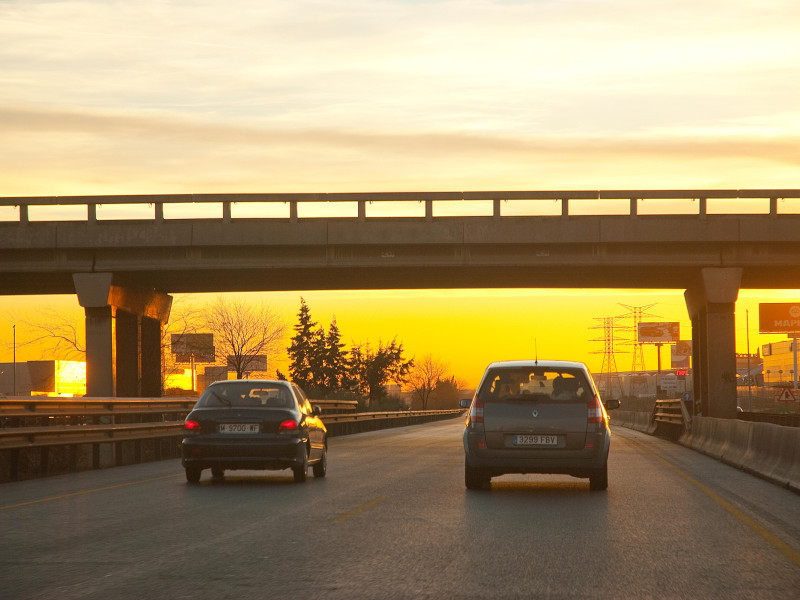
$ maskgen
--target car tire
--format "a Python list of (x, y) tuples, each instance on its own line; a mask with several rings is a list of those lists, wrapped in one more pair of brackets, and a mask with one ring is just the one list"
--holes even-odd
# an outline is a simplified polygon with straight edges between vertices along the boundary
[(187, 482), (192, 483), (198, 483), (201, 477), (202, 469), (195, 467), (186, 467), (185, 470)]
[(224, 479), (224, 473), (225, 473), (224, 469), (217, 467), (212, 467), (211, 471), (213, 479), (218, 481)]
[(603, 467), (599, 468), (595, 472), (591, 474), (589, 479), (590, 483), (590, 491), (602, 491), (607, 489), (608, 485), (608, 481), (607, 462)]
[(293, 467), (294, 482), (301, 483), (306, 481), (308, 473), (308, 451), (304, 447), (303, 454), (303, 461), (301, 465)]
[(465, 485), (467, 489), (474, 490), (483, 489), (489, 486), (491, 478), (482, 470), (471, 466), (465, 462)]
[(321, 457), (318, 462), (313, 465), (313, 474), (315, 478), (322, 478), (326, 476), (327, 466), (327, 448), (323, 447), (322, 453)]

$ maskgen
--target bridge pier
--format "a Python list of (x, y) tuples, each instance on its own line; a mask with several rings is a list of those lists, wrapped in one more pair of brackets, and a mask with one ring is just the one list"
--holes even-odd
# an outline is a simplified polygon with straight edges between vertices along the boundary
[(737, 418), (737, 408), (735, 328), (735, 303), (738, 297), (742, 272), (742, 268), (703, 268), (697, 283), (686, 290), (684, 295), (692, 326), (693, 395), (702, 415), (720, 418)]
[(169, 295), (151, 290), (119, 287), (113, 284), (113, 275), (109, 273), (75, 273), (73, 279), (80, 305), (85, 309), (86, 329), (87, 397), (160, 397), (162, 392), (161, 387), (162, 328), (168, 320), (172, 299)]

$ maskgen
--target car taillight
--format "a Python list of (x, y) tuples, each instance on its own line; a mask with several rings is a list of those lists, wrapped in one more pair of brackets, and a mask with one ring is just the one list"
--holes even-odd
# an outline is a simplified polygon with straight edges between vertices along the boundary
[(601, 402), (598, 396), (594, 396), (592, 400), (587, 405), (588, 410), (587, 419), (587, 424), (600, 424), (604, 422), (604, 416)]
[(187, 420), (184, 425), (185, 429), (190, 432), (197, 433), (202, 433), (202, 428), (201, 424), (197, 421), (193, 420)]
[(475, 399), (472, 405), (469, 415), (469, 420), (471, 424), (484, 423), (484, 404), (482, 401)]
[(278, 429), (278, 433), (296, 433), (299, 427), (297, 421), (292, 419), (290, 420), (286, 420), (280, 423)]

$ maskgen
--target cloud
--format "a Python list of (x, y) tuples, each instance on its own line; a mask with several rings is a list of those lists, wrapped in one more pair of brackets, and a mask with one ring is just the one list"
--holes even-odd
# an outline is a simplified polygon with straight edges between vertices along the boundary
[(234, 10), (209, 1), (123, 3), (83, 1), (0, 3), (0, 84), (4, 89), (0, 158), (11, 168), (0, 180), (0, 193), (106, 193), (133, 188), (137, 191), (283, 191), (383, 189), (612, 186), (677, 187), (718, 184), (733, 187), (787, 185), (797, 167), (798, 114), (800, 42), (796, 34), (800, 5), (791, 1), (711, 2), (655, 0), (646, 6), (632, 0), (453, 1), (237, 2)]
[(10, 125), (0, 132), (0, 160), (10, 167), (3, 179), (4, 195), (91, 193), (221, 192), (418, 190), (425, 189), (552, 189), (620, 187), (795, 187), (800, 158), (797, 153), (798, 136), (751, 137), (730, 135), (623, 136), (512, 136), (481, 132), (417, 132), (358, 130), (328, 128), (286, 129), (212, 122), (169, 114), (137, 115), (42, 111), (0, 107), (0, 120)]

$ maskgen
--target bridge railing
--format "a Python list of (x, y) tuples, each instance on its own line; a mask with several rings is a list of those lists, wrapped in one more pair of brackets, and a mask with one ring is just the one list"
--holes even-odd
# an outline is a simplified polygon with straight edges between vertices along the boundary
[[(183, 421), (196, 402), (196, 398), (123, 399), (107, 398), (66, 400), (60, 399), (17, 398), (0, 400), (0, 482), (22, 479), (57, 473), (69, 472), (180, 457), (179, 443), (183, 436)], [(356, 401), (312, 400), (312, 404), (322, 407), (324, 420), (330, 436), (343, 435), (383, 428), (396, 427), (454, 417), (463, 413), (463, 409), (439, 411), (408, 411), (356, 413)]]
[[(489, 207), (487, 214), (496, 217), (505, 216), (505, 206), (524, 201), (547, 201), (560, 203), (560, 210), (545, 213), (572, 217), (571, 201), (621, 202), (625, 209), (616, 208), (614, 214), (639, 215), (643, 202), (676, 200), (693, 201), (693, 210), (686, 213), (702, 216), (709, 214), (708, 201), (763, 200), (763, 214), (779, 215), (779, 201), (800, 198), (800, 189), (716, 189), (682, 190), (573, 190), (516, 191), (408, 192), (349, 193), (281, 193), (116, 195), (94, 196), (50, 196), (0, 197), (0, 207), (15, 207), (19, 209), (17, 219), (20, 223), (30, 222), (30, 207), (86, 206), (86, 220), (90, 222), (98, 221), (98, 206), (143, 205), (153, 209), (148, 218), (157, 221), (165, 220), (164, 205), (182, 205), (186, 206), (216, 204), (221, 207), (221, 220), (230, 220), (233, 214), (232, 207), (237, 205), (284, 204), (289, 208), (284, 218), (294, 221), (300, 218), (300, 207), (310, 204), (326, 203), (349, 204), (354, 205), (353, 217), (362, 220), (369, 218), (367, 206), (376, 203), (418, 203), (424, 206), (424, 218), (434, 219), (434, 203), (483, 203)], [(737, 215), (740, 211), (735, 205), (723, 212)], [(788, 213), (798, 214), (800, 207), (794, 206)], [(42, 220), (59, 220), (57, 217)]]

